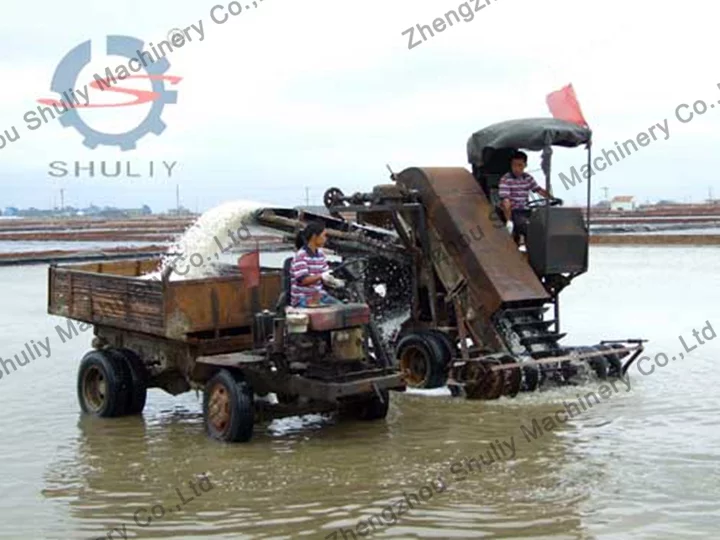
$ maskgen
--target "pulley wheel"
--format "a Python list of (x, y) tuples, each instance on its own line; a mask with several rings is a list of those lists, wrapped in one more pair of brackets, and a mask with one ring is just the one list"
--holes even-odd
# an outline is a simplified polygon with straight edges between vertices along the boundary
[(327, 209), (336, 206), (340, 204), (344, 197), (343, 192), (338, 188), (333, 187), (326, 190), (323, 197), (323, 201)]

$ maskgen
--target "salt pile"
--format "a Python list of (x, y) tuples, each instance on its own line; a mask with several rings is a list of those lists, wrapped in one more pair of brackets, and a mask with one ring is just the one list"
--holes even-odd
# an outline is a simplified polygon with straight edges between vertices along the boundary
[(246, 242), (252, 239), (252, 233), (249, 225), (253, 224), (253, 215), (256, 210), (266, 207), (272, 207), (272, 204), (243, 200), (237, 200), (224, 203), (203, 213), (168, 250), (162, 258), (160, 269), (143, 277), (147, 279), (158, 279), (168, 267), (182, 268), (182, 275), (177, 272), (170, 272), (169, 280), (197, 279), (215, 274), (215, 262), (219, 260), (220, 254), (242, 242)]

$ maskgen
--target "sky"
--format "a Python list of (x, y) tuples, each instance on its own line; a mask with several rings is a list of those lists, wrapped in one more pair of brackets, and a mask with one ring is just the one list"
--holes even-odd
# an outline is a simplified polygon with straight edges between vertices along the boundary
[[(138, 207), (147, 203), (155, 212), (175, 207), (177, 184), (183, 206), (201, 211), (235, 198), (266, 201), (282, 206), (321, 204), (323, 191), (332, 186), (351, 194), (388, 181), (387, 163), (396, 171), (413, 166), (467, 166), (466, 141), (473, 132), (496, 122), (517, 118), (550, 116), (544, 96), (572, 82), (594, 137), (594, 155), (632, 138), (658, 123), (667, 127), (669, 136), (662, 135), (593, 177), (592, 199), (632, 194), (641, 202), (663, 199), (696, 202), (706, 199), (710, 190), (719, 199), (720, 94), (714, 4), (698, 0), (668, 4), (639, 0), (491, 0), (479, 13), (473, 10), (486, 0), (466, 2), (474, 20), (452, 24), (409, 51), (407, 28), (426, 24), (463, 4), (455, 0), (307, 0), (302, 3), (284, 0), (243, 0), (243, 12), (220, 25), (210, 18), (214, 5), (216, 16), (227, 13), (225, 0), (178, 2), (163, 0), (104, 3), (76, 0), (71, 10), (61, 3), (39, 0), (33, 3), (8, 0), (0, 24), (6, 52), (0, 60), (4, 98), (0, 104), (0, 135), (15, 126), (21, 136), (0, 149), (3, 184), (0, 206), (47, 208), (58, 203), (63, 188), (65, 205)], [(177, 103), (165, 105), (162, 116), (166, 131), (139, 138), (136, 150), (122, 151), (114, 146), (84, 147), (81, 133), (54, 120), (31, 131), (22, 117), (43, 99), (60, 97), (50, 89), (54, 71), (66, 52), (90, 39), (93, 59), (81, 70), (75, 86), (82, 87), (107, 68), (127, 63), (127, 59), (105, 54), (107, 35), (128, 35), (156, 45), (173, 29), (203, 22), (203, 41), (194, 29), (187, 33), (193, 40), (168, 54), (169, 74), (183, 79), (165, 88), (177, 92)], [(78, 110), (83, 122), (100, 132), (121, 133), (134, 129), (149, 113), (151, 104)], [(571, 204), (585, 201), (586, 183), (566, 189), (557, 175), (586, 163), (584, 150), (556, 150), (551, 181), (555, 194)], [(683, 123), (676, 115), (677, 106), (705, 100), (708, 110)], [(91, 104), (121, 103), (129, 97), (90, 89)], [(149, 80), (121, 80), (120, 87), (150, 90)], [(115, 179), (98, 175), (102, 161), (111, 173), (120, 161), (124, 172)], [(68, 176), (52, 176), (50, 162), (67, 162)], [(85, 168), (93, 161), (96, 175), (73, 176), (76, 161)], [(530, 154), (529, 170), (539, 169), (539, 154)], [(174, 164), (170, 179), (163, 163)]]

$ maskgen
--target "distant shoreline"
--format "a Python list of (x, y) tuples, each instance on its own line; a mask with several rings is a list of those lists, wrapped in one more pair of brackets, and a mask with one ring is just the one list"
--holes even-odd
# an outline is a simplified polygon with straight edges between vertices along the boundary
[(600, 235), (590, 235), (590, 245), (662, 245), (666, 246), (679, 245), (720, 245), (720, 234), (715, 235), (699, 234), (679, 234), (675, 235), (657, 234), (604, 234)]
[[(43, 250), (9, 253), (0, 253), (0, 266), (64, 263), (91, 261), (160, 257), (167, 252), (168, 246), (158, 245), (137, 247), (114, 247), (98, 250)], [(664, 246), (668, 247), (684, 245), (707, 246), (720, 246), (720, 235), (624, 235), (615, 234), (611, 235), (591, 235), (590, 240), (590, 245), (623, 246)], [(261, 242), (258, 248), (264, 252), (275, 252), (292, 250), (291, 246), (285, 242), (275, 240), (271, 242)], [(255, 242), (241, 244), (233, 252), (240, 253), (255, 249)]]
[[(4, 242), (17, 243), (17, 247), (4, 253), (0, 247), (0, 266), (29, 264), (75, 262), (133, 258), (158, 257), (166, 253), (173, 241), (179, 238), (200, 216), (163, 216), (158, 215), (132, 218), (99, 218), (85, 217), (0, 219), (0, 245)], [(657, 209), (650, 211), (614, 212), (592, 211), (591, 245), (639, 246), (643, 245), (668, 246), (687, 245), (720, 246), (720, 205), (698, 207), (685, 207)], [(272, 252), (292, 249), (279, 235), (254, 235), (250, 241), (239, 244), (233, 251), (239, 253), (253, 249), (258, 241), (262, 251)], [(148, 245), (122, 245), (122, 243), (142, 242)], [(53, 243), (63, 243), (62, 249)], [(80, 245), (75, 248), (72, 244), (76, 242)], [(21, 246), (24, 241), (29, 246)]]
[[(29, 251), (0, 253), (0, 266), (4, 266), (47, 263), (46, 264), (125, 259), (160, 257), (168, 252), (169, 245), (151, 245), (149, 246), (119, 246), (97, 249), (61, 250), (53, 249)], [(284, 251), (291, 249), (288, 244), (277, 240), (271, 241), (260, 241), (257, 245), (261, 251), (268, 252)], [(241, 243), (234, 249), (228, 252), (239, 254), (256, 248), (256, 242)]]

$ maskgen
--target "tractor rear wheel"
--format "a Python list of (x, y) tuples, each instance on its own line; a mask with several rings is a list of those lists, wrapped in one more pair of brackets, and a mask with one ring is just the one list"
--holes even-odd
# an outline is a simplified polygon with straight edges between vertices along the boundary
[(444, 385), (446, 378), (444, 358), (445, 354), (442, 342), (432, 335), (417, 333), (411, 333), (401, 339), (397, 347), (397, 356), (400, 369), (404, 376), (406, 382), (410, 387), (428, 389), (440, 387)]
[(423, 332), (426, 335), (436, 340), (442, 351), (442, 362), (443, 366), (448, 366), (449, 364), (457, 354), (457, 347), (455, 343), (445, 332), (435, 329), (429, 329)]

